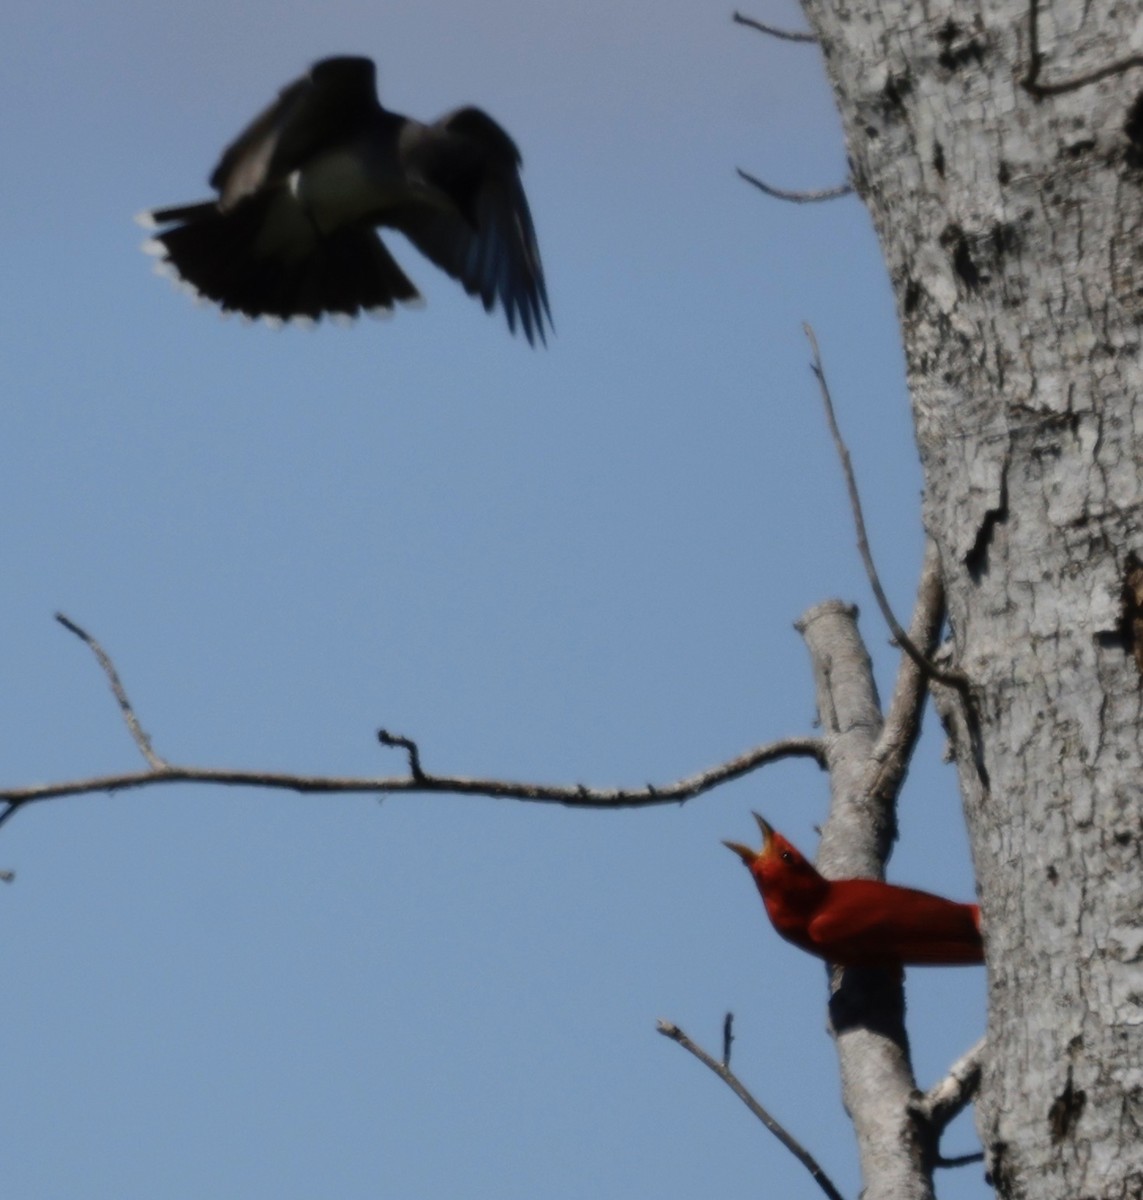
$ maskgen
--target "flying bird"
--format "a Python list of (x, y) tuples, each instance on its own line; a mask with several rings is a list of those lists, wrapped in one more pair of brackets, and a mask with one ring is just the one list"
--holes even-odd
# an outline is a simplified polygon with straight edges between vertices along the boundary
[(966, 965), (983, 963), (979, 906), (948, 900), (927, 892), (868, 879), (827, 880), (786, 839), (755, 813), (764, 842), (758, 852), (736, 842), (723, 843), (745, 862), (760, 893), (770, 921), (780, 936), (807, 952), (836, 965), (895, 968), (919, 965)]
[(209, 180), (217, 199), (143, 212), (139, 221), (160, 230), (147, 249), (165, 260), (165, 268), (224, 310), (281, 320), (392, 309), (395, 302), (419, 302), (419, 293), (377, 234), (377, 226), (400, 230), (422, 254), (454, 278), (489, 311), (499, 304), (513, 333), (519, 325), (529, 343), (544, 342), (551, 318), (536, 235), (519, 175), (521, 157), (513, 140), (489, 115), (474, 107), (459, 108), (428, 125), (384, 109), (378, 101), (372, 59), (342, 56), (321, 60), (294, 82), (225, 149)]

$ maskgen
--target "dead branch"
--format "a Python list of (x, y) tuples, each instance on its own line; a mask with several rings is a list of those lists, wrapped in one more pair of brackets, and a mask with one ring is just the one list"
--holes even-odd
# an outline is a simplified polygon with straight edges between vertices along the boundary
[(657, 1031), (679, 1044), (723, 1080), (755, 1116), (804, 1166), (830, 1200), (844, 1200), (838, 1190), (813, 1157), (753, 1096), (726, 1064), (718, 1062), (697, 1045), (674, 1023), (660, 1019), (657, 1023)]
[(786, 41), (805, 44), (817, 44), (818, 40), (815, 35), (807, 31), (796, 31), (786, 30), (769, 25), (735, 11), (732, 17), (733, 22), (750, 28), (769, 36)]
[(814, 737), (792, 737), (758, 746), (735, 758), (662, 787), (649, 784), (637, 789), (587, 787), (583, 784), (557, 785), (424, 773), (420, 775), (367, 777), (299, 774), (283, 772), (167, 765), (160, 769), (104, 775), (45, 784), (0, 788), (0, 801), (10, 805), (0, 816), (1, 825), (14, 808), (38, 801), (96, 793), (114, 793), (168, 783), (195, 783), (280, 790), (311, 794), (454, 793), (552, 803), (579, 808), (625, 808), (684, 802), (771, 762), (793, 757), (809, 758), (821, 764), (824, 754), (822, 740)]
[(1027, 71), (1020, 81), (1021, 86), (1037, 99), (1078, 90), (1112, 76), (1143, 66), (1143, 54), (1132, 54), (1087, 73), (1054, 83), (1039, 83), (1039, 76), (1043, 67), (1044, 57), (1039, 45), (1039, 0), (1029, 0), (1029, 63)]
[[(922, 1139), (913, 1136), (917, 1124), (906, 1106), (917, 1093), (904, 1021), (903, 973), (854, 968), (830, 971), (829, 1026), (838, 1052), (843, 1105), (853, 1120), (864, 1186), (870, 1196), (933, 1198), (932, 1173)], [(857, 613), (853, 607), (832, 599), (811, 607), (797, 622), (812, 660), (818, 714), (830, 748), (830, 808), (817, 851), (816, 866), (827, 878), (882, 877), (896, 827), (895, 796), (871, 797), (866, 793), (872, 755), (882, 733), (883, 719), (868, 652), (857, 628)]]
[(963, 673), (946, 671), (938, 667), (918, 649), (896, 618), (881, 585), (869, 546), (860, 498), (848, 449), (839, 429), (814, 330), (809, 323), (804, 323), (803, 328), (810, 343), (812, 355), (811, 369), (818, 381), (827, 419), (844, 474), (857, 533), (859, 552), (880, 610), (898, 645), (906, 652), (927, 678), (955, 688), (963, 694), (967, 694), (968, 682)]
[(780, 189), (766, 183), (741, 168), (736, 168), (738, 176), (772, 198), (799, 204), (831, 200), (846, 196), (853, 192), (853, 186), (848, 183), (825, 189), (801, 191)]
[(638, 789), (594, 788), (582, 784), (554, 785), (428, 773), (423, 769), (417, 744), (410, 738), (380, 729), (377, 735), (382, 744), (407, 751), (409, 775), (369, 777), (316, 775), (239, 769), (178, 766), (157, 754), (143, 731), (110, 656), (76, 623), (59, 613), (57, 620), (89, 646), (110, 683), (133, 739), (149, 763), (149, 769), (18, 787), (0, 788), (0, 827), (19, 809), (33, 802), (96, 793), (113, 793), (164, 784), (193, 783), (279, 790), (308, 794), (454, 793), (560, 804), (569, 807), (608, 809), (681, 803), (775, 761), (788, 758), (809, 758), (824, 768), (827, 750), (821, 737), (791, 737), (760, 745), (734, 758), (664, 786), (648, 785)]
[(164, 770), (168, 765), (154, 750), (150, 739), (139, 723), (114, 664), (102, 647), (89, 633), (62, 613), (57, 612), (54, 619), (85, 643), (91, 650), (107, 678), (131, 737), (145, 760), (154, 771)]
[(410, 776), (416, 781), (424, 781), (426, 777), (420, 762), (419, 748), (413, 740), (401, 735), (394, 734), (384, 729), (378, 729), (377, 734), (377, 740), (384, 746), (395, 748), (404, 748), (407, 753)]
[(934, 1168), (957, 1168), (983, 1162), (985, 1157), (982, 1151), (978, 1151), (962, 1155), (949, 1157), (938, 1156), (934, 1162)]
[(948, 1075), (926, 1093), (910, 1102), (909, 1113), (917, 1124), (922, 1141), (934, 1148), (933, 1168), (951, 1169), (984, 1162), (983, 1151), (954, 1156), (946, 1156), (936, 1151), (942, 1134), (954, 1118), (973, 1101), (979, 1089), (986, 1040), (982, 1038), (950, 1068)]
[[(777, 188), (738, 167), (738, 176), (772, 198), (792, 203), (803, 204), (836, 199), (850, 194), (854, 189), (849, 182), (832, 188), (813, 190), (793, 190)], [(807, 31), (794, 31), (782, 29), (762, 22), (736, 11), (732, 17), (734, 22), (780, 40), (805, 44), (818, 44), (817, 36)]]
[[(894, 691), (881, 732), (869, 760), (870, 778), (864, 792), (884, 803), (895, 800), (904, 781), (921, 726), (921, 718), (928, 693), (926, 676), (913, 658), (903, 651)], [(945, 615), (945, 598), (938, 551), (934, 541), (928, 540), (908, 637), (929, 662), (936, 651)]]
[(914, 1115), (925, 1122), (938, 1136), (958, 1114), (973, 1101), (979, 1088), (986, 1042), (983, 1037), (951, 1067), (946, 1077), (913, 1102), (910, 1109)]

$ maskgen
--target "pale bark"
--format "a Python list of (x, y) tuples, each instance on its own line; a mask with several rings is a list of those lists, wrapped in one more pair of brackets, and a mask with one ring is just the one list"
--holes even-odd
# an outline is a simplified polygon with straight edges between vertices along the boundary
[[(887, 716), (883, 718), (868, 653), (858, 631), (856, 608), (831, 600), (811, 608), (798, 622), (813, 665), (817, 705), (830, 777), (831, 803), (816, 862), (827, 878), (881, 877), (896, 833), (896, 803), (919, 728), (925, 694), (919, 665), (904, 653)], [(932, 1174), (944, 1121), (918, 1104), (905, 1027), (902, 979), (882, 970), (831, 970), (829, 1013), (839, 1059), (843, 1102), (854, 1123), (866, 1200), (933, 1200)], [(945, 611), (934, 548), (928, 547), (909, 637), (922, 654), (932, 654)]]
[[(940, 552), (956, 666), (972, 681), (972, 702), (946, 695), (988, 936), (989, 1032), (978, 1118), (994, 1184), (1004, 1197), (1143, 1197), (1143, 751), (1141, 681), (1123, 600), (1125, 581), (1143, 547), (1143, 373), (1139, 359), (1143, 298), (1143, 186), (1136, 105), (1143, 73), (1129, 65), (1086, 86), (1038, 98), (1020, 85), (1030, 65), (1029, 2), (804, 0), (844, 119), (854, 185), (873, 217), (897, 299), (925, 485), (925, 523)], [(1041, 83), (1052, 84), (1100, 70), (1143, 46), (1138, 5), (1056, 3), (1040, 15)]]
[[(831, 970), (830, 1021), (839, 1057), (843, 1102), (854, 1124), (866, 1196), (871, 1200), (932, 1200), (933, 1190), (907, 1105), (917, 1086), (910, 1065), (901, 980), (879, 970)], [(816, 605), (797, 622), (813, 662), (819, 719), (826, 737), (831, 787), (831, 805), (816, 863), (826, 877), (882, 876), (894, 825), (894, 807), (866, 803), (862, 786), (883, 725), (869, 657), (856, 626), (856, 610), (835, 600)]]

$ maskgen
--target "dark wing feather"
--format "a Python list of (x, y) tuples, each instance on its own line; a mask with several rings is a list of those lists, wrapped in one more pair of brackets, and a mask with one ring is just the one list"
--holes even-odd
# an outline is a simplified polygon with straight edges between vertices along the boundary
[(450, 206), (410, 206), (385, 215), (384, 222), (402, 231), (426, 257), (459, 281), (469, 294), (479, 296), (487, 312), (500, 303), (512, 332), (519, 323), (529, 343), (546, 340), (545, 329), (552, 324), (539, 250), (527, 200), (519, 176), (520, 155), (510, 136), (490, 117), (476, 108), (462, 108), (429, 126), (409, 126), (401, 152), (410, 177), (449, 197)]
[(210, 184), (220, 192), (220, 206), (224, 209), (289, 174), (316, 152), (329, 144), (332, 131), (339, 140), (361, 128), (380, 109), (376, 96), (374, 63), (363, 57), (336, 57), (317, 62), (306, 75), (285, 87), (276, 99), (226, 148), (210, 177)]
[(834, 883), (825, 902), (807, 925), (807, 935), (818, 953), (829, 961), (842, 965), (953, 965), (983, 962), (983, 951), (977, 906), (954, 902), (923, 891), (866, 880), (849, 880)]

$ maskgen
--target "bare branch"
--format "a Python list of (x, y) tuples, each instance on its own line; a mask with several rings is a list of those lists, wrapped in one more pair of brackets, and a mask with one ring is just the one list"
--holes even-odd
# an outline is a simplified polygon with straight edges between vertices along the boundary
[(934, 1163), (934, 1168), (955, 1168), (984, 1162), (984, 1155), (982, 1151), (950, 1157), (939, 1156)]
[(1055, 83), (1039, 83), (1039, 76), (1043, 66), (1044, 57), (1039, 44), (1039, 0), (1029, 0), (1029, 63), (1027, 71), (1020, 81), (1022, 87), (1037, 99), (1078, 90), (1112, 76), (1143, 66), (1143, 54), (1132, 54), (1088, 73)]
[(846, 196), (854, 191), (852, 184), (847, 183), (831, 188), (817, 190), (797, 191), (776, 188), (764, 182), (741, 168), (736, 168), (738, 176), (772, 198), (799, 204), (831, 200)]
[(829, 426), (843, 469), (857, 533), (859, 551), (872, 589), (883, 616), (897, 643), (910, 657), (926, 677), (955, 688), (963, 694), (967, 694), (968, 682), (963, 673), (944, 671), (931, 662), (916, 646), (894, 615), (881, 585), (872, 557), (867, 537), (860, 498), (849, 453), (837, 423), (831, 396), (822, 365), (819, 347), (814, 330), (807, 322), (803, 327), (810, 344), (813, 357), (811, 368), (818, 381)]
[(945, 1078), (911, 1104), (911, 1113), (928, 1124), (937, 1137), (959, 1113), (973, 1101), (979, 1088), (986, 1042), (982, 1037), (975, 1045), (953, 1064)]
[[(895, 687), (882, 730), (869, 760), (870, 778), (864, 792), (886, 803), (895, 800), (904, 781), (913, 750), (920, 733), (922, 713), (928, 693), (926, 675), (907, 653), (903, 652)], [(935, 543), (928, 539), (909, 634), (910, 639), (928, 661), (936, 650), (945, 615), (945, 598), (938, 551)]]
[(823, 768), (826, 764), (826, 746), (823, 738), (793, 737), (762, 744), (730, 760), (660, 788), (649, 783), (640, 789), (590, 788), (585, 785), (553, 785), (431, 774), (423, 771), (418, 746), (412, 739), (381, 729), (376, 736), (383, 745), (406, 750), (410, 775), (401, 777), (326, 776), (267, 771), (175, 766), (158, 756), (138, 722), (110, 657), (89, 634), (61, 613), (55, 619), (90, 646), (106, 674), (134, 740), (150, 764), (151, 770), (112, 774), (46, 784), (0, 788), (0, 803), (8, 804), (0, 813), (0, 827), (26, 804), (56, 798), (139, 789), (160, 784), (193, 783), (281, 790), (309, 794), (453, 793), (525, 800), (582, 808), (625, 808), (684, 802), (772, 762), (787, 758), (810, 758)]
[(720, 1064), (695, 1043), (674, 1023), (661, 1019), (657, 1023), (657, 1031), (679, 1044), (723, 1080), (756, 1117), (806, 1168), (824, 1193), (832, 1200), (843, 1200), (842, 1196), (817, 1162), (754, 1097), (725, 1063)]
[(410, 775), (414, 780), (423, 782), (426, 778), (421, 766), (418, 747), (414, 741), (402, 735), (393, 734), (383, 729), (379, 729), (377, 733), (378, 740), (383, 746), (398, 748), (404, 748), (407, 752)]
[(733, 22), (753, 29), (767, 35), (778, 39), (797, 43), (810, 44), (817, 44), (818, 40), (815, 35), (807, 31), (794, 31), (786, 30), (765, 24), (753, 18), (744, 15), (736, 11), (732, 18)]
[(90, 634), (62, 613), (56, 612), (55, 620), (85, 643), (91, 650), (108, 680), (130, 734), (138, 749), (152, 770), (164, 770), (168, 765), (154, 750), (149, 737), (139, 723), (113, 662), (100, 645)]
[[(933, 1198), (931, 1158), (907, 1105), (919, 1094), (910, 1060), (904, 1013), (903, 972), (853, 968), (830, 971), (829, 1027), (835, 1041), (841, 1076), (842, 1103), (853, 1121), (864, 1187), (869, 1196)], [(833, 599), (812, 607), (797, 621), (813, 665), (817, 711), (830, 740), (830, 811), (822, 830), (815, 864), (826, 878), (882, 877), (895, 830), (895, 796), (883, 799), (866, 795), (870, 759), (884, 726), (868, 652), (856, 626), (856, 609)]]
[[(104, 792), (113, 793), (167, 783), (194, 783), (282, 790), (311, 794), (452, 793), (516, 799), (582, 808), (625, 808), (684, 802), (771, 762), (793, 757), (811, 758), (820, 765), (824, 762), (824, 746), (821, 738), (787, 738), (758, 746), (735, 758), (665, 786), (634, 789), (592, 788), (582, 785), (552, 785), (483, 778), (429, 774), (389, 777), (326, 776), (250, 770), (167, 766), (151, 771), (128, 772), (53, 783), (0, 789), (0, 801), (15, 807), (42, 800)], [(0, 814), (0, 824), (10, 816), (11, 809)]]

